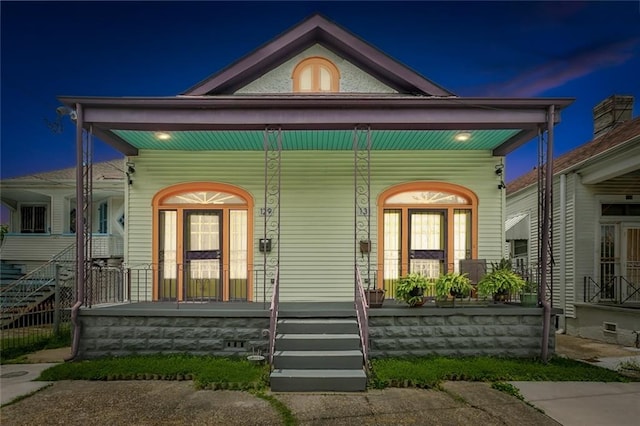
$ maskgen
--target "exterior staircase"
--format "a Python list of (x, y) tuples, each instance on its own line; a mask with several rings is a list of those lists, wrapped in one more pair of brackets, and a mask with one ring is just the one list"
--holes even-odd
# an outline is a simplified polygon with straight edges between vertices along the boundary
[(278, 392), (325, 391), (353, 392), (366, 390), (367, 378), (364, 368), (357, 321), (355, 317), (309, 317), (303, 318), (285, 317), (278, 320), (273, 364), (274, 368), (270, 376), (271, 390)]
[(41, 274), (34, 274), (24, 275), (19, 267), (0, 261), (0, 328), (9, 327), (23, 316), (54, 295), (55, 291), (55, 278), (51, 276), (45, 276)]

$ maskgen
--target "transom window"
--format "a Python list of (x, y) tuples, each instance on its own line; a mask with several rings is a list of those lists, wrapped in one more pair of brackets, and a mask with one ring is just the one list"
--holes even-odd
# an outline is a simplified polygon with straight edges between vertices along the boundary
[(293, 92), (317, 93), (328, 92), (339, 92), (339, 82), (340, 76), (338, 68), (330, 61), (324, 58), (318, 57), (311, 57), (300, 62), (294, 69), (292, 77), (293, 81)]
[(228, 204), (246, 204), (246, 201), (236, 195), (218, 191), (195, 191), (193, 192), (187, 192), (174, 195), (169, 197), (164, 200), (164, 204), (213, 204), (217, 205)]

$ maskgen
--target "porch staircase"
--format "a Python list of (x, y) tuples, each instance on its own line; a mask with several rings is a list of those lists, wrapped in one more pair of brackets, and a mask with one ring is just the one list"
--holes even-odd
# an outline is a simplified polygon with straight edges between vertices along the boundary
[(36, 272), (25, 275), (21, 271), (17, 266), (2, 261), (0, 264), (0, 328), (8, 327), (20, 320), (20, 318), (54, 295), (55, 291), (55, 279), (49, 275), (40, 274)]
[(363, 367), (363, 354), (361, 350), (357, 320), (353, 317), (289, 317), (282, 315), (278, 321), (274, 357), (274, 368), (270, 377), (271, 390), (277, 392), (326, 391), (350, 392), (365, 391), (367, 382), (367, 377)]

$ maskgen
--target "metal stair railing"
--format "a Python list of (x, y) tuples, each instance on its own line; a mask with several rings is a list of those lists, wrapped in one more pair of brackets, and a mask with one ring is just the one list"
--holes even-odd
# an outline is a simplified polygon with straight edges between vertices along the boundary
[(57, 271), (57, 265), (63, 263), (74, 263), (72, 255), (75, 255), (75, 243), (64, 249), (50, 260), (7, 286), (3, 286), (0, 290), (0, 310), (3, 318), (11, 311), (18, 307), (24, 307), (26, 301), (33, 299), (35, 295), (42, 292), (53, 283), (55, 283)]
[(368, 318), (368, 305), (364, 290), (361, 273), (357, 263), (355, 266), (356, 278), (354, 299), (361, 342), (364, 362), (365, 366), (367, 366), (369, 343)]

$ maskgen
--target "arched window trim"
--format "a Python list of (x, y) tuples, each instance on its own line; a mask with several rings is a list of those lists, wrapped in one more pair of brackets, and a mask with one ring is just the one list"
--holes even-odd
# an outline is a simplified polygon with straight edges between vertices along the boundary
[[(339, 91), (340, 72), (336, 65), (328, 59), (317, 56), (313, 56), (305, 59), (299, 62), (295, 67), (292, 73), (293, 87), (293, 93), (334, 93)], [(329, 91), (321, 91), (319, 87), (319, 75), (317, 75), (320, 66), (325, 67), (329, 72), (331, 76), (331, 86)], [(300, 80), (302, 72), (308, 67), (314, 67), (312, 79), (312, 91), (302, 91), (300, 85), (301, 81)]]
[[(154, 281), (152, 294), (153, 300), (158, 300), (158, 284), (159, 244), (159, 211), (164, 210), (177, 210), (181, 215), (186, 210), (210, 209), (223, 210), (247, 210), (247, 276), (249, 281), (247, 299), (253, 301), (253, 286), (251, 280), (253, 276), (253, 233), (254, 229), (253, 220), (254, 199), (250, 193), (239, 187), (223, 183), (205, 182), (188, 182), (167, 187), (157, 192), (152, 199), (152, 260), (154, 267)], [(197, 191), (219, 191), (234, 195), (245, 200), (247, 204), (164, 204), (165, 200), (175, 195)], [(225, 284), (223, 288), (223, 300), (228, 300), (228, 288)], [(180, 241), (182, 237), (182, 231), (178, 229), (178, 246), (180, 251), (182, 245)], [(224, 234), (228, 235), (228, 229), (225, 229)], [(223, 226), (227, 226), (226, 222)]]
[[(471, 210), (472, 220), (472, 258), (477, 260), (478, 252), (478, 210), (479, 198), (473, 191), (465, 187), (459, 185), (446, 182), (434, 181), (414, 181), (395, 185), (386, 189), (378, 196), (377, 205), (377, 218), (378, 222), (377, 243), (378, 250), (377, 252), (378, 276), (383, 278), (384, 254), (384, 209), (402, 209), (404, 216), (409, 209), (445, 209), (449, 211), (462, 208)], [(387, 199), (398, 194), (412, 191), (440, 191), (458, 195), (468, 200), (470, 204), (386, 204)], [(452, 241), (447, 244), (448, 250), (453, 250)], [(383, 280), (378, 280), (378, 285), (382, 288)], [(409, 259), (403, 259), (402, 263), (407, 264)], [(449, 232), (449, 238), (452, 238), (453, 234)], [(407, 256), (404, 252), (402, 256)]]

